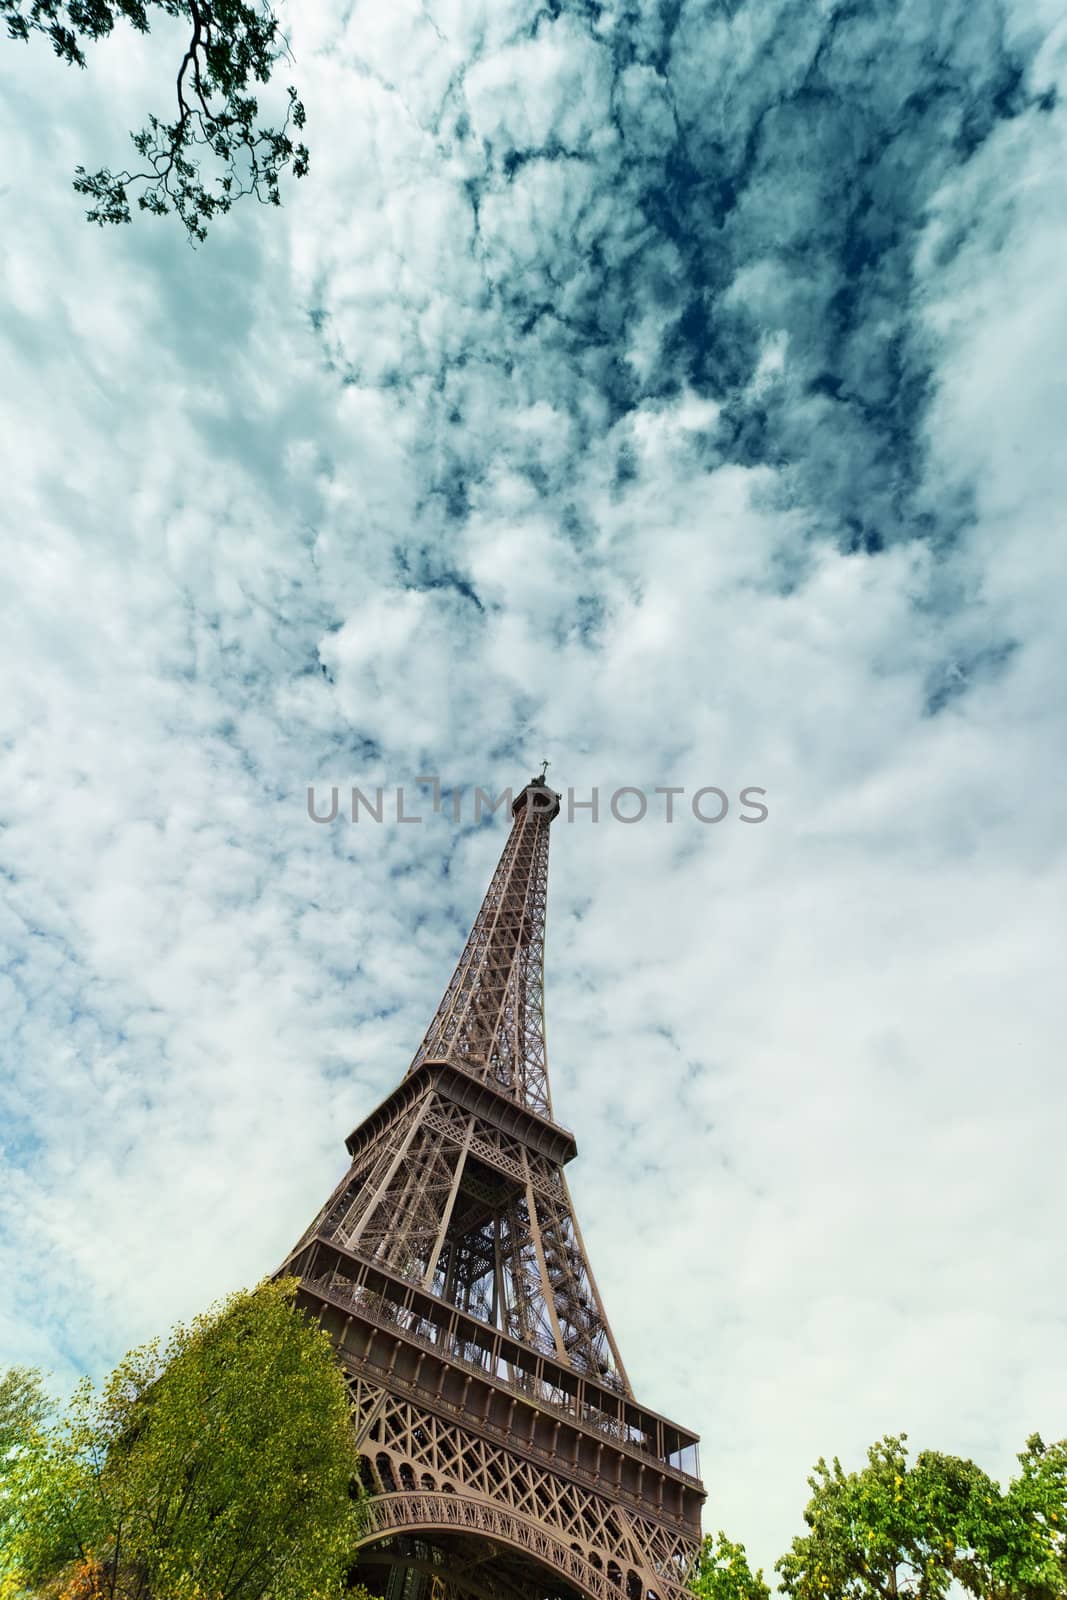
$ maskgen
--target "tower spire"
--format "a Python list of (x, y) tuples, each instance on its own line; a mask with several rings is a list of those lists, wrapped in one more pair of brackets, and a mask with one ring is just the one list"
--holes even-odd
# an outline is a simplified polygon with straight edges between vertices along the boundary
[(552, 1117), (547, 1070), (543, 993), (543, 970), (550, 824), (560, 809), (560, 796), (544, 786), (544, 771), (524, 787), (512, 804), (513, 825), (481, 907), (449, 985), (409, 1069), (409, 1075), (425, 1062), (449, 1063), (494, 1086), (533, 1111)]

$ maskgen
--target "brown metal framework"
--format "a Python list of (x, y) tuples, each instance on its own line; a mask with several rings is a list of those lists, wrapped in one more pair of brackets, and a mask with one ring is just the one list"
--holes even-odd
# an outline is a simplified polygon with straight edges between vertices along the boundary
[(573, 1134), (552, 1120), (544, 1032), (543, 961), (550, 826), (560, 798), (536, 779), (515, 798), (510, 835), (455, 973), (410, 1068), (396, 1090), (349, 1136), (350, 1169), (280, 1271), (300, 1276), (299, 1300), (329, 1329), (347, 1373), (370, 1513), (357, 1570), (360, 1581), (389, 1600), (679, 1600), (698, 1545), (703, 1491), (698, 1476), (695, 1435), (636, 1403), (591, 1270), (563, 1172), (576, 1150)]

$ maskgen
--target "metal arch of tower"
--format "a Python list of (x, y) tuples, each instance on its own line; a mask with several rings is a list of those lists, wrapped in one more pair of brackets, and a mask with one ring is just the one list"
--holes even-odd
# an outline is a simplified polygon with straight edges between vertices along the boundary
[(585, 1599), (678, 1600), (699, 1542), (703, 1490), (695, 1471), (696, 1435), (636, 1403), (591, 1270), (563, 1170), (576, 1151), (573, 1136), (552, 1119), (545, 1051), (543, 969), (549, 831), (560, 798), (536, 779), (513, 802), (513, 825), (463, 954), (424, 1039), (400, 1085), (349, 1135), (350, 1168), (280, 1271), (300, 1277), (299, 1300), (330, 1330), (348, 1377), (370, 1511), (358, 1577), (389, 1600)]

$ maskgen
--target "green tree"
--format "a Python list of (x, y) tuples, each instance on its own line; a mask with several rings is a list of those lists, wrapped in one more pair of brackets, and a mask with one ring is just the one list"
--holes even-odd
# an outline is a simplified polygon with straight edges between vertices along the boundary
[(1047, 1447), (1039, 1434), (1032, 1434), (1018, 1457), (1022, 1471), (1011, 1483), (1005, 1499), (1011, 1511), (1011, 1526), (1015, 1537), (1003, 1548), (989, 1552), (989, 1594), (1000, 1600), (1061, 1600), (1067, 1593), (1067, 1439)]
[(754, 1575), (749, 1565), (744, 1545), (731, 1542), (721, 1530), (714, 1538), (709, 1534), (703, 1541), (695, 1569), (690, 1581), (690, 1588), (702, 1600), (769, 1600), (770, 1592), (759, 1569)]
[(2, 1472), (12, 1451), (27, 1441), (41, 1426), (49, 1409), (48, 1400), (44, 1393), (40, 1374), (31, 1368), (11, 1367), (0, 1375), (0, 1472)]
[(1004, 1491), (972, 1461), (930, 1451), (922, 1452), (909, 1467), (905, 1435), (885, 1438), (869, 1448), (867, 1467), (847, 1474), (836, 1457), (831, 1468), (821, 1459), (808, 1481), (813, 1493), (803, 1516), (811, 1532), (794, 1539), (791, 1550), (776, 1563), (783, 1592), (800, 1600), (942, 1600), (954, 1581), (977, 1600), (1063, 1600), (1065, 1571), (1062, 1526), (1067, 1464), (1063, 1445), (1047, 1450), (1035, 1435), (1021, 1459), (1024, 1474)]
[(65, 0), (0, 0), (10, 38), (26, 43), (34, 32), (47, 35), (56, 54), (70, 65), (87, 66), (85, 47), (109, 36), (120, 19), (147, 35), (152, 12), (188, 21), (190, 37), (177, 71), (175, 116), (169, 121), (151, 115), (145, 128), (130, 137), (140, 160), (132, 170), (77, 168), (73, 187), (93, 201), (86, 218), (100, 224), (131, 221), (130, 194), (136, 190), (139, 209), (160, 216), (176, 211), (193, 242), (205, 239), (208, 221), (229, 211), (235, 199), (251, 194), (264, 203), (280, 204), (279, 176), (289, 164), (296, 178), (306, 175), (310, 156), (304, 143), (294, 144), (289, 131), (303, 129), (306, 113), (294, 87), (287, 88), (288, 106), (280, 127), (257, 127), (259, 105), (252, 87), (269, 82), (274, 66), (287, 49), (269, 0)]
[(43, 1390), (40, 1374), (28, 1368), (12, 1367), (0, 1375), (0, 1583), (4, 1577), (5, 1553), (9, 1541), (5, 1531), (11, 1524), (14, 1508), (10, 1484), (17, 1453), (28, 1445), (42, 1426), (48, 1411), (48, 1402)]
[(131, 1352), (96, 1392), (85, 1382), (60, 1421), (36, 1434), (16, 1456), (11, 1476), (8, 1564), (19, 1581), (7, 1591), (109, 1600), (309, 1600), (340, 1594), (359, 1530), (359, 1493), (346, 1387), (326, 1336), (293, 1309), (294, 1281), (234, 1296), (220, 1309), (175, 1330), (164, 1348), (158, 1341)]

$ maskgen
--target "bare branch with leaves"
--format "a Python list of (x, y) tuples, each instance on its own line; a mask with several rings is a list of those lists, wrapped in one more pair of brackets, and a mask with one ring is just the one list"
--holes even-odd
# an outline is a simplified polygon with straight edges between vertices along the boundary
[(279, 126), (258, 126), (260, 108), (253, 86), (268, 84), (276, 63), (290, 52), (268, 0), (250, 4), (243, 0), (0, 0), (11, 39), (26, 42), (34, 32), (48, 36), (56, 54), (70, 65), (87, 66), (84, 45), (107, 38), (120, 20), (147, 34), (152, 10), (190, 22), (190, 38), (176, 75), (176, 115), (170, 122), (151, 114), (145, 128), (130, 136), (141, 162), (136, 170), (76, 169), (74, 188), (93, 201), (86, 218), (99, 224), (130, 222), (132, 195), (141, 210), (161, 217), (175, 211), (193, 243), (204, 240), (210, 221), (228, 212), (236, 200), (249, 195), (274, 206), (281, 204), (280, 177), (287, 167), (300, 179), (310, 167), (307, 145), (293, 140), (305, 127), (305, 110), (294, 86), (288, 86), (285, 115)]

